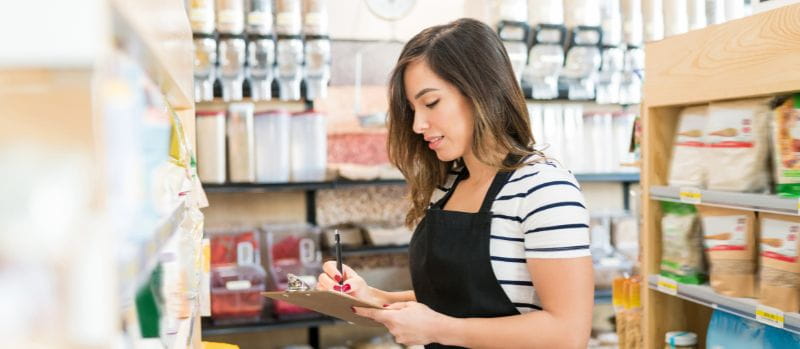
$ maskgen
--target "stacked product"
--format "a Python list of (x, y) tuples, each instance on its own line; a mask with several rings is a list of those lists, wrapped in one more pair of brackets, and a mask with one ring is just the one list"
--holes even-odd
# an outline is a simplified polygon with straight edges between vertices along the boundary
[[(306, 90), (305, 99), (312, 100), (326, 97), (330, 75), (330, 41), (328, 35), (327, 0), (304, 1), (298, 0), (283, 0), (275, 2), (271, 0), (192, 0), (188, 7), (190, 20), (194, 34), (195, 56), (195, 98), (196, 102), (211, 101), (217, 95), (226, 101), (239, 101), (248, 95), (254, 100), (270, 100), (275, 89), (281, 100), (302, 100), (301, 83), (305, 83)], [(214, 92), (215, 82), (222, 88), (219, 94)]]
[(262, 318), (262, 312), (265, 300), (261, 293), (266, 290), (266, 273), (260, 262), (260, 240), (258, 231), (253, 229), (214, 231), (209, 232), (211, 243), (211, 299), (212, 317), (216, 323), (247, 322), (257, 321)]

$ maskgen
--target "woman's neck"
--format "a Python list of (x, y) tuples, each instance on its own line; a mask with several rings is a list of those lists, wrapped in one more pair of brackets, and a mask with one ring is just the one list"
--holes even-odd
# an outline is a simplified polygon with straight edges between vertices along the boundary
[(467, 169), (469, 174), (469, 180), (472, 181), (480, 182), (492, 180), (499, 169), (493, 166), (487, 164), (481, 161), (470, 151), (469, 153), (465, 154), (462, 158)]

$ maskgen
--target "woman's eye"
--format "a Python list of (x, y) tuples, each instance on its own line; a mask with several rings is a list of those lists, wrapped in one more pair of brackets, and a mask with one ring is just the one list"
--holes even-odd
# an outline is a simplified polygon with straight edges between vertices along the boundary
[(431, 103), (427, 104), (426, 105), (427, 108), (432, 109), (439, 101), (440, 100), (436, 100)]

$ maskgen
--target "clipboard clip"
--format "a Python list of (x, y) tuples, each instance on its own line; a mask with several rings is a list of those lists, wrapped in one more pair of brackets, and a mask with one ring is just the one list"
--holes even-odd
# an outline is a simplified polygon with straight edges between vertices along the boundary
[(308, 291), (312, 288), (307, 284), (300, 278), (294, 274), (288, 273), (287, 275), (288, 281), (287, 292), (299, 292)]

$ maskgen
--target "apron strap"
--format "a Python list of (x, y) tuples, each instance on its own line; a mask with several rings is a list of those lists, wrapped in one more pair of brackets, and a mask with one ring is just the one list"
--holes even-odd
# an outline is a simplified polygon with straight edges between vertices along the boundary
[(496, 174), (488, 191), (484, 198), (483, 202), (480, 209), (480, 212), (487, 212), (491, 211), (491, 207), (496, 197), (504, 186), (514, 171), (510, 171), (506, 172), (502, 171)]

